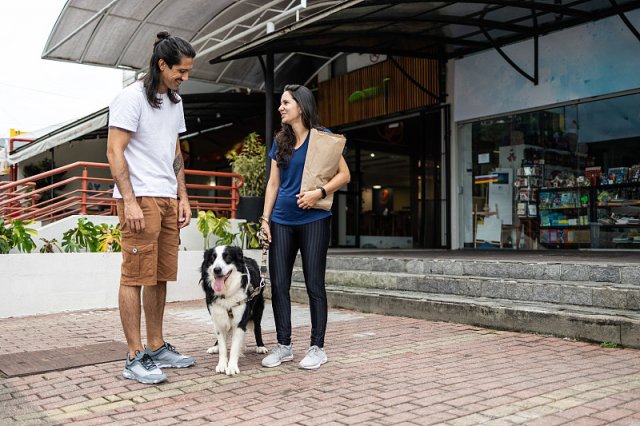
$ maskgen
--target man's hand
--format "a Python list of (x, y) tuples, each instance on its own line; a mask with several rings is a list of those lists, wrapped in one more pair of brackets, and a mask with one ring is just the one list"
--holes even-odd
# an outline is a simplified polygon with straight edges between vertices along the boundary
[(192, 215), (191, 209), (187, 198), (178, 200), (178, 229), (184, 228), (189, 225)]
[(129, 230), (134, 233), (138, 233), (142, 232), (145, 228), (145, 222), (143, 213), (136, 199), (133, 199), (133, 201), (124, 202), (124, 215), (125, 221)]

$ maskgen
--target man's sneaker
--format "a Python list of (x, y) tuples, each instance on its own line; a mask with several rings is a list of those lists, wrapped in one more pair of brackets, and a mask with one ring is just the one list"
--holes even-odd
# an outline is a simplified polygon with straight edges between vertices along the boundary
[(144, 384), (153, 384), (160, 383), (166, 380), (167, 376), (161, 371), (148, 354), (136, 350), (136, 355), (133, 360), (130, 359), (128, 353), (123, 372), (123, 378), (132, 379)]
[(192, 357), (180, 354), (174, 347), (165, 341), (164, 345), (154, 352), (147, 347), (145, 347), (145, 353), (150, 356), (153, 361), (161, 368), (180, 368), (189, 367), (195, 364), (195, 361)]
[(324, 350), (324, 349), (314, 345), (309, 348), (301, 362), (299, 363), (299, 367), (303, 369), (307, 369), (311, 370), (318, 369), (322, 364), (326, 363), (328, 359)]
[(262, 365), (265, 367), (274, 367), (279, 366), (282, 362), (291, 361), (293, 360), (293, 356), (292, 345), (283, 345), (278, 343), (271, 353), (262, 360)]

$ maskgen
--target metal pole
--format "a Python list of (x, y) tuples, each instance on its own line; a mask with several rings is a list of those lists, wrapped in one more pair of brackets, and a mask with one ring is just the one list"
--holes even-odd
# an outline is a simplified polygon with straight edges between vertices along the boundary
[(80, 211), (82, 215), (86, 215), (87, 213), (87, 187), (88, 187), (87, 183), (88, 175), (87, 169), (85, 166), (82, 171), (82, 177), (81, 188), (82, 192), (81, 195), (81, 207)]
[[(50, 170), (54, 170), (55, 168), (55, 163), (54, 148), (52, 148), (50, 149), (51, 157), (51, 161)], [(53, 186), (50, 190), (50, 198), (53, 199), (54, 197), (54, 191)], [(52, 175), (51, 180), (51, 185), (55, 184), (54, 183), (54, 175)]]
[[(273, 53), (268, 53), (266, 56), (265, 79), (265, 132), (264, 137), (267, 153), (271, 150), (273, 134), (274, 98), (274, 57)], [(267, 156), (266, 172), (268, 180), (270, 173), (270, 167), (271, 161)]]

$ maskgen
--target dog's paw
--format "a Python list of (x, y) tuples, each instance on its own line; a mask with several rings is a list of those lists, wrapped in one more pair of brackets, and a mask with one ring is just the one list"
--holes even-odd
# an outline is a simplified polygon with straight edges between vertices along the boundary
[(269, 351), (268, 350), (266, 347), (262, 346), (259, 346), (257, 347), (256, 348), (256, 353), (261, 354), (265, 354)]
[(217, 354), (219, 352), (219, 348), (217, 344), (207, 349), (207, 353), (212, 354)]
[(230, 361), (226, 369), (225, 374), (229, 376), (231, 376), (241, 373), (237, 364), (232, 364)]
[(222, 363), (218, 363), (218, 364), (216, 367), (216, 372), (221, 373), (225, 373), (226, 375), (227, 368), (227, 364)]

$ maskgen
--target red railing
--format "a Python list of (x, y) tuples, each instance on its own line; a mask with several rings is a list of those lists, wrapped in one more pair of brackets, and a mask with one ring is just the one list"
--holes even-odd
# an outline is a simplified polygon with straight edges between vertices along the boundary
[[(16, 181), (0, 184), (0, 218), (25, 220), (31, 219), (49, 223), (71, 215), (81, 214), (102, 215), (116, 215), (115, 201), (112, 197), (114, 181), (111, 176), (108, 164), (89, 162), (76, 162), (71, 164)], [(212, 210), (235, 219), (239, 195), (238, 189), (244, 184), (241, 175), (232, 173), (191, 170), (185, 170), (185, 176), (199, 176), (215, 180), (215, 184), (205, 183), (187, 183), (187, 188), (191, 208), (197, 210)], [(53, 182), (36, 190), (36, 182), (48, 178)], [(67, 174), (76, 174), (67, 178), (63, 175)], [(92, 175), (88, 172), (92, 169)]]

